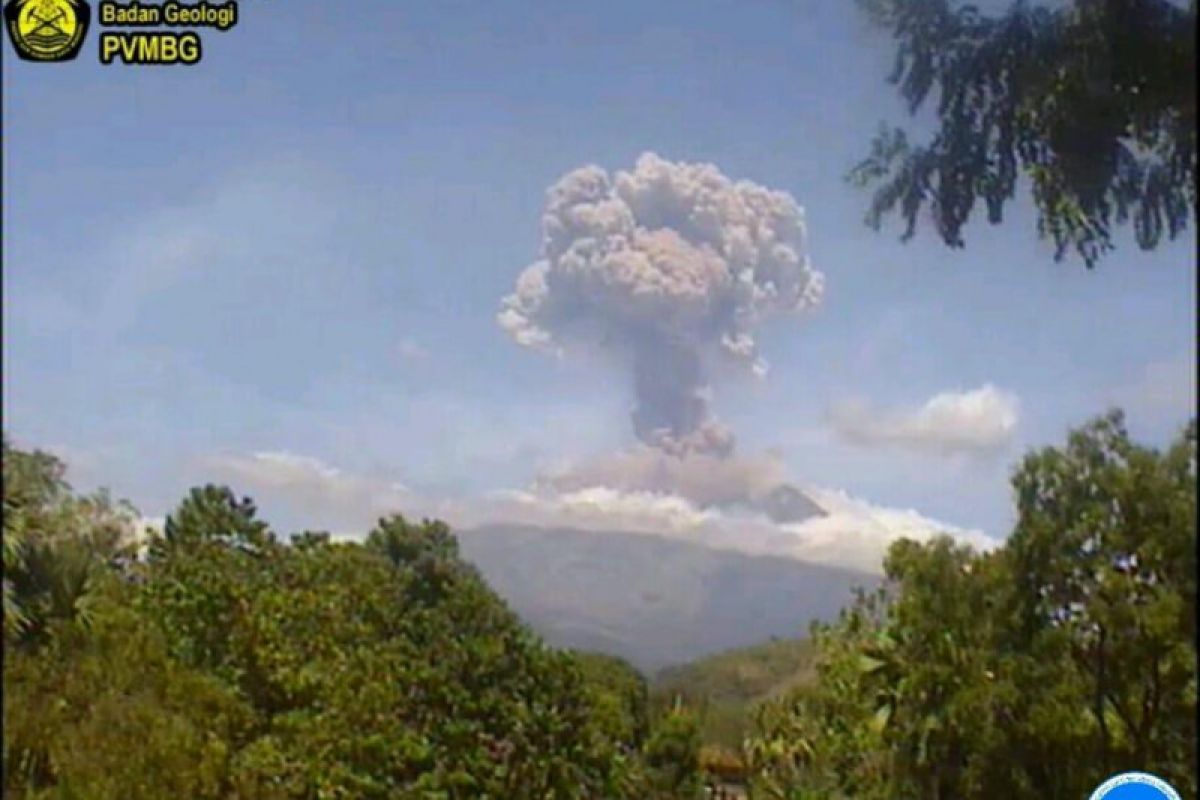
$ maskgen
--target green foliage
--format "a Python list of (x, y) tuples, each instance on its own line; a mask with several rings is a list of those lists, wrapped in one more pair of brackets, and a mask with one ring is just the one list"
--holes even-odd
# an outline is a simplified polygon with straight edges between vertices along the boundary
[(698, 724), (694, 716), (679, 703), (657, 721), (644, 749), (647, 779), (645, 797), (666, 800), (680, 800), (699, 797), (703, 784), (699, 758), (701, 744)]
[(617, 657), (598, 653), (576, 653), (575, 657), (579, 665), (592, 702), (591, 719), (609, 740), (619, 743), (628, 752), (635, 752), (645, 743), (649, 728), (649, 701), (647, 680), (627, 662)]
[(439, 522), (413, 528), (398, 518), (382, 521), (365, 546), (303, 540), (301, 547), (268, 546), (249, 553), (197, 528), (201, 545), (152, 563), (140, 607), (158, 621), (182, 662), (219, 676), (250, 704), (259, 719), (257, 735), (235, 760), (234, 783), (251, 797), (283, 776), (282, 796), (387, 797), (398, 791), (444, 792), (448, 796), (511, 796), (516, 787), (540, 787), (547, 796), (569, 796), (574, 787), (603, 787), (609, 780), (611, 743), (591, 727), (581, 679), (570, 657), (545, 650), (472, 572), (455, 560), (453, 541)]
[(1147, 250), (1183, 232), (1196, 208), (1195, 2), (1184, 8), (1168, 0), (1079, 0), (1049, 8), (1016, 1), (1007, 13), (989, 18), (969, 4), (957, 6), (948, 0), (858, 0), (871, 19), (889, 32), (898, 45), (891, 77), (912, 113), (932, 102), (937, 128), (927, 145), (913, 145), (904, 130), (884, 127), (873, 143), (872, 153), (849, 174), (853, 184), (877, 186), (866, 221), (878, 229), (883, 216), (896, 211), (906, 220), (905, 240), (913, 235), (919, 213), (925, 209), (945, 244), (963, 247), (962, 230), (978, 203), (984, 204), (989, 222), (998, 224), (1023, 172), (1030, 179), (1042, 236), (1053, 239), (1058, 260), (1072, 247), (1090, 268), (1110, 249), (1113, 226), (1132, 222), (1138, 245)]
[(65, 465), (52, 455), (40, 451), (26, 452), (12, 447), (6, 438), (3, 444), (4, 511), (3, 528), (5, 643), (31, 645), (44, 641), (47, 629), (56, 620), (88, 616), (87, 595), (97, 576), (118, 559), (130, 555), (133, 536), (133, 510), (100, 492), (88, 497), (75, 496), (65, 480)]
[(662, 707), (669, 706), (678, 697), (697, 715), (703, 743), (728, 751), (737, 752), (752, 726), (754, 709), (757, 704), (790, 689), (811, 681), (814, 675), (814, 650), (811, 642), (804, 640), (775, 640), (761, 644), (720, 653), (688, 664), (664, 669), (655, 679), (652, 694), (653, 703)]
[[(435, 603), (470, 573), (470, 577), (478, 581), (478, 577), (473, 568), (458, 559), (458, 545), (445, 523), (434, 520), (425, 520), (419, 524), (412, 524), (399, 514), (379, 520), (377, 527), (367, 536), (366, 547), (385, 558), (396, 567), (416, 573), (421, 579), (413, 583), (411, 588), (417, 598), (426, 603)], [(496, 604), (502, 602), (495, 597)]]
[(746, 741), (745, 756), (751, 771), (751, 785), (757, 795), (773, 798), (857, 797), (872, 798), (873, 786), (884, 784), (879, 727), (875, 722), (876, 709), (885, 705), (874, 695), (875, 687), (859, 689), (860, 681), (878, 668), (877, 660), (867, 661), (862, 657), (872, 644), (887, 644), (880, 636), (880, 594), (860, 595), (857, 604), (844, 612), (839, 622), (831, 626), (813, 626), (813, 640), (818, 652), (817, 681), (759, 706), (756, 712), (756, 733)]
[[(663, 674), (653, 703), (643, 677), (618, 658), (555, 651), (541, 644), (459, 556), (455, 539), (441, 522), (388, 517), (358, 545), (310, 532), (279, 542), (249, 501), (220, 486), (193, 490), (139, 557), (131, 545), (133, 512), (102, 494), (82, 498), (71, 491), (56, 458), (5, 446), (4, 601), (19, 617), (5, 631), (4, 790), (16, 798), (509, 798), (695, 798), (706, 774), (736, 779), (747, 768), (756, 798), (1079, 798), (1117, 769), (1146, 769), (1165, 776), (1187, 796), (1195, 794), (1196, 423), (1163, 453), (1131, 442), (1120, 414), (1112, 413), (1071, 434), (1065, 446), (1030, 453), (1013, 476), (1019, 523), (1004, 548), (981, 554), (947, 540), (896, 543), (885, 560), (886, 587), (858, 597), (834, 624), (814, 626), (811, 642), (776, 642)], [(755, 728), (740, 752), (701, 736), (714, 709), (753, 709)]]
[(186, 548), (213, 541), (224, 542), (253, 550), (268, 544), (272, 540), (266, 524), (256, 519), (256, 505), (248, 498), (238, 499), (230, 488), (211, 485), (193, 489), (175, 512), (167, 518), (164, 528), (165, 539), (162, 544), (168, 548)]
[(117, 800), (128, 798), (229, 798), (227, 777), (232, 747), (245, 736), (252, 715), (246, 705), (216, 679), (183, 666), (169, 656), (164, 638), (128, 607), (128, 598), (110, 590), (97, 601), (92, 624), (86, 629), (77, 622), (58, 621), (46, 646), (35, 651), (23, 649), (7, 652), (4, 667), (4, 796), (48, 798), (82, 797)]
[[(620, 662), (575, 656), (545, 648), (457, 555), (456, 543), (443, 523), (412, 525), (397, 517), (382, 520), (364, 544), (331, 542), (327, 535), (309, 533), (282, 544), (256, 514), (254, 504), (223, 487), (206, 486), (190, 492), (140, 559), (121, 561), (100, 545), (100, 506), (70, 493), (57, 460), (6, 449), (6, 548), (11, 522), (24, 535), (4, 569), (39, 636), (29, 639), (30, 624), (13, 634), (23, 646), (5, 657), (4, 794), (15, 797), (378, 798), (405, 797), (645, 797), (640, 745), (645, 737), (644, 681)], [(53, 544), (47, 574), (73, 574), (75, 552), (85, 553), (86, 575), (64, 612), (39, 600), (48, 589), (32, 590), (30, 555), (44, 542)]]
[(425, 520), (419, 525), (410, 524), (402, 515), (394, 515), (380, 521), (378, 526), (367, 537), (367, 546), (381, 553), (397, 566), (417, 564), (421, 559), (454, 559), (458, 557), (458, 545), (444, 522)]
[(902, 540), (893, 547), (886, 562), (887, 588), (861, 597), (835, 624), (815, 628), (817, 681), (763, 707), (746, 750), (758, 796), (774, 798), (841, 797), (870, 798), (939, 797), (1007, 798), (1082, 797), (1115, 771), (1142, 768), (1164, 776), (1190, 797), (1196, 788), (1195, 567), (1195, 423), (1164, 454), (1130, 442), (1119, 413), (1112, 413), (1071, 434), (1065, 449), (1049, 448), (1028, 456), (1013, 477), (1020, 519), (1006, 546), (984, 555), (942, 539), (922, 545)]
[(1195, 786), (1196, 608), (1196, 436), (1194, 420), (1166, 454), (1131, 443), (1120, 413), (1114, 412), (1071, 434), (1066, 449), (1045, 449), (1026, 458), (1014, 481), (1020, 516), (1008, 548), (1023, 589), (1017, 611), (1026, 630), (1039, 631), (1059, 644), (1078, 676), (1091, 710), (1095, 761), (1105, 770), (1139, 767), (1170, 777), (1180, 786)]
[(297, 549), (307, 549), (321, 547), (331, 544), (331, 535), (325, 531), (304, 531), (294, 534), (291, 538), (291, 545)]

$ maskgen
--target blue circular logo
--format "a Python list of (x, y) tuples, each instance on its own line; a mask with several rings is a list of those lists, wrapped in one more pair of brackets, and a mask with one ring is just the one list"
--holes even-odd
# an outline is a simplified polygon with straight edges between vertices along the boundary
[(1179, 795), (1168, 783), (1153, 775), (1141, 772), (1125, 772), (1117, 775), (1107, 780), (1094, 791), (1089, 800), (1181, 800)]

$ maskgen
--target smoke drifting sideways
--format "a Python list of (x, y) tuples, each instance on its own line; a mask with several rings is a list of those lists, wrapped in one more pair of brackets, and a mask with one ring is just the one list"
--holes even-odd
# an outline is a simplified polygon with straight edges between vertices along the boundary
[(822, 516), (824, 510), (786, 480), (786, 467), (775, 454), (767, 453), (750, 456), (691, 453), (683, 456), (642, 445), (625, 451), (598, 457), (538, 476), (530, 488), (533, 496), (556, 497), (576, 495), (599, 486), (627, 495), (676, 496), (699, 510), (719, 508), (726, 512), (739, 511), (764, 516), (774, 523), (791, 523)]
[(519, 345), (564, 355), (576, 350), (600, 350), (615, 355), (629, 370), (635, 401), (632, 418), (635, 433), (645, 445), (680, 459), (696, 455), (727, 459), (734, 452), (734, 434), (711, 413), (711, 380), (718, 364), (732, 364), (763, 378), (768, 368), (758, 351), (754, 330), (769, 315), (800, 312), (820, 304), (825, 278), (808, 263), (804, 212), (790, 195), (746, 181), (732, 181), (712, 165), (673, 163), (646, 152), (631, 171), (608, 172), (594, 165), (571, 171), (549, 189), (542, 224), (541, 258), (521, 272), (514, 292), (503, 299), (497, 322)]

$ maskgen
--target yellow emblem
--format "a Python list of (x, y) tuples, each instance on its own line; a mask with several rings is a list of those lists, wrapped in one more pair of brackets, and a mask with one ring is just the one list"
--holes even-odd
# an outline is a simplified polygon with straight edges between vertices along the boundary
[(90, 18), (90, 9), (84, 0), (11, 0), (4, 9), (5, 25), (17, 54), (23, 59), (35, 61), (64, 61), (74, 59), (81, 48)]

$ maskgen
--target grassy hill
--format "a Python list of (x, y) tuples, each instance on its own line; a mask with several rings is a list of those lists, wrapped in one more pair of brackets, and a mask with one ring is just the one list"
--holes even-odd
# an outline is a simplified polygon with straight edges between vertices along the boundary
[(700, 713), (704, 744), (737, 750), (751, 723), (755, 703), (813, 679), (815, 650), (809, 641), (800, 639), (777, 639), (759, 645), (727, 651), (683, 665), (665, 669), (658, 673), (652, 684), (652, 698), (656, 704), (668, 704), (679, 696)]

